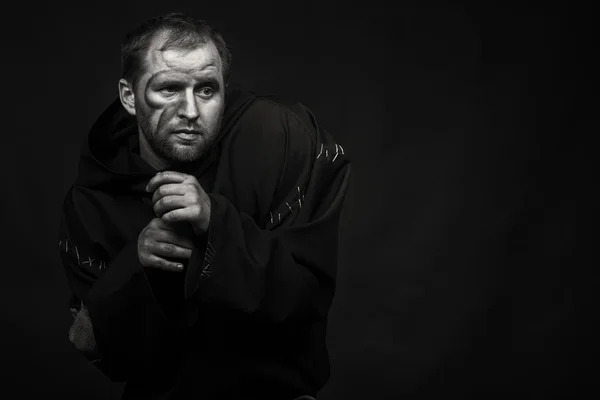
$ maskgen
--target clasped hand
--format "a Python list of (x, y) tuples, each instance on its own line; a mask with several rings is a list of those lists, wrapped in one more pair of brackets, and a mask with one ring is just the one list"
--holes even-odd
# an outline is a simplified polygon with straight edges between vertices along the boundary
[[(194, 237), (206, 231), (210, 221), (210, 199), (195, 177), (187, 174), (172, 171), (158, 172), (149, 182), (146, 188), (147, 192), (153, 192), (152, 201), (156, 217), (139, 234), (137, 247), (139, 259), (142, 265), (171, 271), (180, 271), (184, 268), (180, 263), (166, 259), (163, 257), (186, 259), (191, 257)], [(184, 229), (187, 225), (194, 234), (188, 234), (189, 230)]]

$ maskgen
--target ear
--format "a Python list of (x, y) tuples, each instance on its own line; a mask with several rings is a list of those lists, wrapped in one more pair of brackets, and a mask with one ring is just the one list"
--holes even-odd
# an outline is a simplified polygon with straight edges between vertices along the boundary
[(135, 94), (132, 85), (128, 81), (124, 79), (120, 79), (118, 85), (120, 99), (122, 104), (126, 110), (130, 115), (135, 116), (136, 112), (135, 111)]

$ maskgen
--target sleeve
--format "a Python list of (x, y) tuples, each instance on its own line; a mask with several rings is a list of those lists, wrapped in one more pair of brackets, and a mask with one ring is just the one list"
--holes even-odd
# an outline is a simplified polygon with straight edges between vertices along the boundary
[[(255, 197), (260, 198), (262, 192), (269, 193), (268, 209), (259, 215), (251, 215), (240, 211), (226, 196), (210, 192), (211, 214), (206, 247), (203, 253), (194, 252), (188, 266), (185, 285), (185, 298), (187, 302), (217, 305), (273, 324), (299, 324), (326, 317), (334, 295), (337, 264), (339, 218), (349, 183), (350, 163), (342, 148), (329, 133), (319, 126), (310, 112), (302, 106), (295, 113), (287, 109), (278, 109), (280, 121), (274, 129), (262, 129), (274, 131), (269, 137), (255, 138), (255, 142), (271, 143), (268, 157), (263, 153), (257, 155), (270, 163), (268, 169), (281, 171), (273, 189), (262, 181)], [(237, 168), (239, 175), (232, 171), (232, 179), (242, 186), (259, 174), (268, 175), (271, 171), (261, 170), (261, 160), (255, 159), (250, 179), (244, 173), (244, 166)], [(249, 141), (241, 144), (240, 154), (251, 145)]]
[(60, 255), (69, 286), (72, 290), (71, 307), (73, 322), (69, 332), (69, 339), (84, 356), (113, 381), (125, 381), (143, 372), (153, 364), (150, 358), (174, 332), (172, 326), (156, 298), (147, 276), (137, 256), (137, 242), (132, 242), (119, 245), (112, 258), (107, 255), (113, 250), (104, 238), (107, 233), (105, 229), (91, 230), (91, 226), (106, 227), (93, 219), (102, 219), (101, 212), (89, 201), (82, 188), (73, 187), (68, 192), (64, 202), (59, 231), (59, 241)]

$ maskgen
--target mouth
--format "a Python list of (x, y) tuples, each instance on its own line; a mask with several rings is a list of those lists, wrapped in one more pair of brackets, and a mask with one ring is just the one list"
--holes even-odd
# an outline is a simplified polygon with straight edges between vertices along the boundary
[(199, 131), (191, 130), (178, 130), (173, 133), (176, 137), (185, 141), (193, 141), (197, 139), (202, 135)]

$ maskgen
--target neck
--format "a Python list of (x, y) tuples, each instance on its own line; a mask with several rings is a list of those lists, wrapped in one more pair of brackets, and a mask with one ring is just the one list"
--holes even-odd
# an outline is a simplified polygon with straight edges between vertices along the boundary
[(151, 149), (143, 133), (139, 130), (138, 136), (139, 134), (140, 154), (141, 158), (152, 167), (157, 170), (162, 170), (169, 166), (167, 162), (156, 155)]

